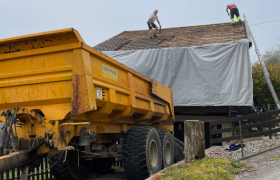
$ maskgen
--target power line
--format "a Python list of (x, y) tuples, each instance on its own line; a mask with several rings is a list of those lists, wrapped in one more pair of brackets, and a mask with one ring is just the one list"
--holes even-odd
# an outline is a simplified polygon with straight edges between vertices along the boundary
[(253, 26), (263, 24), (269, 23), (273, 22), (280, 21), (280, 19), (276, 19), (278, 20), (269, 21), (256, 24), (251, 25), (249, 26)]

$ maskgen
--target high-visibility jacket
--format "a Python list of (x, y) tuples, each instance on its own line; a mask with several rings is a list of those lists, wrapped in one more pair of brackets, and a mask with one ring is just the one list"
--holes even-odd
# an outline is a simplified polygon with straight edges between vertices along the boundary
[(236, 8), (236, 6), (233, 2), (232, 4), (230, 4), (227, 6), (229, 9)]

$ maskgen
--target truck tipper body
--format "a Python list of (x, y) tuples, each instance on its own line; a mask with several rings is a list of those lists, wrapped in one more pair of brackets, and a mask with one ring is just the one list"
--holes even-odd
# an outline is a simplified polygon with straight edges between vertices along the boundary
[[(174, 116), (173, 99), (172, 90), (154, 80), (149, 79), (87, 45), (75, 29), (70, 28), (61, 30), (35, 34), (0, 40), (0, 99), (1, 119), (4, 124), (3, 133), (3, 146), (7, 149), (19, 152), (17, 156), (25, 157), (25, 163), (20, 160), (12, 162), (6, 156), (0, 157), (0, 172), (4, 171), (20, 164), (24, 167), (30, 166), (32, 161), (41, 155), (49, 154), (49, 164), (57, 162), (56, 166), (67, 166), (70, 172), (64, 172), (58, 168), (51, 168), (53, 175), (58, 179), (64, 179), (68, 178), (81, 179), (85, 178), (98, 161), (98, 169), (110, 169), (112, 165), (117, 162), (122, 163), (128, 179), (142, 179), (158, 171), (162, 168), (173, 164), (174, 148), (172, 137)], [(29, 153), (33, 153), (31, 158)]]

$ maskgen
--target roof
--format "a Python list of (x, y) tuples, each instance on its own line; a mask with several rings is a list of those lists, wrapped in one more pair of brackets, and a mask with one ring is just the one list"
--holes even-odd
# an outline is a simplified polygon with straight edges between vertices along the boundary
[(151, 39), (149, 37), (149, 30), (126, 31), (95, 46), (93, 48), (100, 51), (110, 51), (127, 50), (150, 49), (162, 48), (175, 47), (181, 47), (200, 46), (208, 44), (219, 43), (224, 43), (237, 40), (244, 39), (248, 39), (244, 22), (243, 21), (241, 26), (238, 22), (234, 27), (229, 23), (225, 23), (202, 25), (194, 26), (190, 26), (170, 28), (166, 28), (161, 30), (161, 34), (157, 33), (158, 37)]

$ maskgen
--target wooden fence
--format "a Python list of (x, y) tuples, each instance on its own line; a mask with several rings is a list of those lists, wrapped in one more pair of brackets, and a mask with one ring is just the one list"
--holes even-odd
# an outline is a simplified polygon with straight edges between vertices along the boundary
[[(219, 120), (210, 122), (209, 123), (208, 129), (209, 135), (210, 136), (206, 137), (210, 145), (210, 146), (217, 143), (225, 142), (227, 141), (240, 139), (240, 134), (237, 134), (230, 137), (217, 138), (213, 138), (213, 135), (222, 134), (222, 133), (231, 132), (239, 130), (239, 125), (238, 127), (239, 122), (243, 122), (243, 125), (241, 125), (242, 130), (243, 129), (251, 129), (254, 127), (269, 127), (269, 129), (267, 130), (255, 132), (249, 132), (245, 134), (242, 134), (242, 138), (247, 138), (260, 136), (265, 135), (269, 135), (271, 139), (271, 137), (273, 133), (280, 132), (280, 128), (276, 128), (272, 129), (272, 128), (276, 123), (280, 123), (280, 119), (276, 119), (277, 115), (280, 113), (280, 110), (272, 111), (271, 111), (258, 114), (253, 114), (240, 117), (236, 117)], [(214, 129), (213, 126), (216, 125), (225, 124), (227, 123), (231, 123), (237, 125), (230, 128), (218, 129)]]
[[(7, 171), (3, 173), (0, 173), (0, 180), (20, 180), (21, 174), (21, 172), (19, 168), (14, 168), (14, 169)], [(37, 174), (30, 175), (28, 178), (28, 180), (44, 180), (52, 177), (52, 176), (49, 169), (45, 170), (47, 171), (43, 171)], [(49, 167), (47, 159), (47, 156), (45, 156), (41, 161), (39, 167), (30, 167), (29, 170), (29, 174), (35, 172), (43, 170)], [(1, 148), (0, 146), (0, 156), (1, 156), (9, 154), (9, 151), (5, 151), (2, 146)]]

